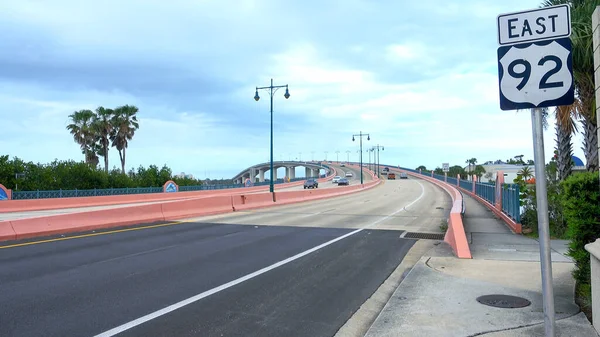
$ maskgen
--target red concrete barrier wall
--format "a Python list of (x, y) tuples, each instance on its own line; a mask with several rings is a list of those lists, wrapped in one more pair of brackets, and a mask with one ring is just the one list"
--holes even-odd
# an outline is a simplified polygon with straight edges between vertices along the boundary
[(34, 237), (83, 231), (152, 222), (164, 221), (161, 204), (152, 204), (150, 205), (132, 206), (95, 211), (64, 214), (40, 217), (11, 220), (10, 222), (16, 234), (16, 239), (24, 239)]
[(232, 199), (232, 195), (223, 195), (217, 196), (203, 198), (199, 198), (177, 201), (161, 203), (162, 212), (165, 220), (170, 220), (215, 214), (224, 213), (233, 211)]
[(15, 240), (16, 238), (16, 234), (14, 230), (10, 221), (0, 221), (0, 241), (9, 240)]
[(408, 171), (394, 169), (394, 171), (404, 172), (411, 176), (417, 177), (436, 185), (445, 190), (451, 197), (453, 204), (448, 221), (448, 229), (445, 235), (444, 241), (449, 244), (458, 258), (464, 258), (468, 259), (472, 258), (466, 235), (462, 218), (462, 196), (459, 190), (454, 186), (431, 177), (421, 175)]
[(232, 196), (232, 202), (234, 211), (266, 207), (274, 205), (274, 198), (272, 193), (268, 192), (266, 193), (246, 194), (242, 195), (238, 195)]
[(335, 189), (277, 192), (279, 199), (278, 203), (273, 202), (274, 195), (268, 192), (242, 195), (225, 195), (159, 202), (151, 204), (127, 206), (115, 208), (22, 219), (0, 222), (0, 240), (11, 240), (100, 229), (144, 223), (163, 221), (228, 212), (239, 210), (259, 208), (282, 204), (327, 198), (362, 191), (376, 186), (382, 181), (374, 181), (361, 185), (348, 186)]
[[(155, 193), (105, 196), (85, 197), (63, 198), (32, 199), (20, 200), (9, 200), (0, 202), (0, 213), (44, 210), (98, 206), (104, 206), (120, 204), (153, 202), (173, 200), (180, 200), (201, 197), (206, 197), (218, 195), (228, 195), (241, 194), (259, 191), (268, 191), (269, 186), (256, 186), (256, 187), (224, 189), (220, 190), (212, 190), (194, 191), (170, 193)], [(278, 184), (279, 187), (289, 187), (301, 185), (304, 182), (294, 182), (292, 183)]]

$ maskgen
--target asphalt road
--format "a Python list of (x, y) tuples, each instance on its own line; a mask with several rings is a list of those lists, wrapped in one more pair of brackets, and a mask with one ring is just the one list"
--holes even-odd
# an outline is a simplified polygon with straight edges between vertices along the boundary
[(398, 238), (402, 230), (439, 231), (439, 222), (451, 208), (449, 198), (437, 188), (416, 179), (386, 182), (382, 186), (363, 192), (338, 198), (195, 219), (185, 223), (0, 249), (0, 336), (97, 336), (111, 336), (119, 332), (121, 336), (332, 336), (395, 269), (414, 241)]

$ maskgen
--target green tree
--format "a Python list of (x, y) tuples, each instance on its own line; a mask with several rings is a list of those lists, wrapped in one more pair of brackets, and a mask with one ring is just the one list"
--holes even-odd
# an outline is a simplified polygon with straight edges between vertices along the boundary
[(427, 171), (427, 170), (426, 166), (422, 165), (421, 165), (416, 168), (417, 172), (418, 170)]
[(114, 129), (113, 122), (114, 110), (105, 108), (101, 106), (96, 109), (94, 117), (93, 124), (93, 130), (98, 139), (100, 150), (99, 155), (103, 157), (104, 161), (104, 169), (106, 173), (108, 173), (109, 167), (109, 161), (108, 154), (110, 146), (110, 139)]
[(522, 177), (524, 181), (526, 181), (533, 177), (533, 173), (530, 167), (529, 166), (525, 166), (520, 170), (518, 171), (517, 175)]
[(477, 181), (481, 181), (481, 178), (486, 172), (485, 168), (481, 165), (476, 165), (472, 173), (478, 178)]
[(126, 155), (126, 150), (135, 133), (135, 131), (139, 129), (139, 123), (137, 119), (138, 108), (134, 106), (126, 105), (114, 109), (113, 126), (115, 130), (111, 135), (112, 146), (116, 147), (120, 157), (122, 173), (125, 173)]
[[(598, 0), (546, 0), (542, 2), (542, 6), (545, 7), (568, 3), (571, 7), (571, 18), (572, 32), (571, 36), (574, 80), (576, 93), (578, 98), (580, 121), (583, 127), (583, 149), (586, 160), (587, 171), (594, 171), (598, 169), (598, 142), (596, 113), (595, 104), (594, 67), (592, 29), (592, 14), (598, 4)], [(578, 113), (572, 108), (572, 115)]]
[(97, 158), (94, 146), (96, 140), (96, 136), (92, 125), (94, 120), (94, 112), (90, 110), (80, 110), (69, 115), (71, 123), (67, 125), (67, 128), (73, 137), (74, 141), (79, 144), (85, 159), (86, 163), (93, 165), (95, 163), (97, 166)]

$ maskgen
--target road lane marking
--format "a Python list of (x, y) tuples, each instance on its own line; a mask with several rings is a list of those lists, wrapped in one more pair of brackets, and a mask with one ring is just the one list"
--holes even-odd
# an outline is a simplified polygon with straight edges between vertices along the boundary
[(111, 337), (142, 324), (151, 320), (167, 314), (195, 302), (239, 284), (282, 266), (301, 258), (321, 249), (372, 227), (388, 219), (405, 210), (420, 200), (424, 196), (425, 192), (423, 185), (419, 183), (422, 189), (421, 193), (418, 198), (413, 201), (408, 205), (401, 208), (390, 214), (367, 225), (319, 245), (288, 258), (275, 263), (254, 272), (191, 297), (131, 321), (94, 336), (95, 337)]
[(174, 225), (191, 222), (192, 221), (176, 221), (178, 222), (173, 222), (161, 224), (144, 226), (109, 231), (93, 233), (64, 237), (42, 240), (22, 243), (3, 246), (0, 246), (0, 249), (12, 248), (33, 245), (61, 241), (90, 237), (102, 235), (114, 234), (117, 233), (133, 231), (137, 230), (146, 229), (156, 228)]

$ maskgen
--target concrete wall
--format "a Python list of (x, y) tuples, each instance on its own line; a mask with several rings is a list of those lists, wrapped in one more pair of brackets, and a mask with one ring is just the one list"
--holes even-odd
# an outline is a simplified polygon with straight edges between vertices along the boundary
[(595, 329), (600, 333), (600, 239), (598, 239), (594, 242), (586, 245), (585, 248), (590, 254), (591, 274), (592, 298), (592, 312), (593, 316), (592, 318), (593, 324)]

